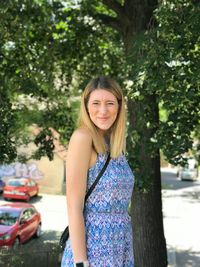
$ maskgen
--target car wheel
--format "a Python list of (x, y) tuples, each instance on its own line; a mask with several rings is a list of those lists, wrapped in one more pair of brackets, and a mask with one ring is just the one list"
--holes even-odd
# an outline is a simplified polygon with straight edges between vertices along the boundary
[(12, 248), (15, 249), (19, 248), (20, 244), (20, 240), (19, 237), (17, 237), (14, 242)]
[(37, 238), (41, 236), (42, 232), (42, 229), (41, 224), (39, 224), (37, 229), (35, 235)]

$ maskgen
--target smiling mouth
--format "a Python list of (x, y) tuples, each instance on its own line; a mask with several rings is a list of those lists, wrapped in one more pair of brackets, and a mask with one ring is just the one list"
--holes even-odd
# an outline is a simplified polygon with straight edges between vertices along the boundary
[(108, 120), (107, 116), (106, 118), (99, 118), (100, 121), (104, 121)]

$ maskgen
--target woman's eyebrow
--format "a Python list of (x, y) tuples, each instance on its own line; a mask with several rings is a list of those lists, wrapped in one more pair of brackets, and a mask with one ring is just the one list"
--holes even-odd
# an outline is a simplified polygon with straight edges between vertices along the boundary
[(115, 100), (106, 100), (106, 102), (118, 103), (117, 102), (119, 101)]
[(93, 100), (90, 101), (92, 102), (99, 102), (101, 101), (97, 99), (93, 99)]
[[(113, 102), (114, 103), (118, 101), (114, 99), (113, 99), (106, 99), (105, 102)], [(91, 99), (91, 102), (100, 102), (103, 100), (97, 99)]]
[[(117, 100), (113, 99), (105, 99), (105, 101), (113, 101), (113, 102)], [(103, 99), (94, 99), (96, 98), (92, 99), (92, 101), (101, 101)]]

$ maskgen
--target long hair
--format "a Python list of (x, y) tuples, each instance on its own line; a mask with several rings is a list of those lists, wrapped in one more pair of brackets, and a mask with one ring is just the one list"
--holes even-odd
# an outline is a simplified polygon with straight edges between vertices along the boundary
[(115, 80), (108, 77), (102, 76), (93, 79), (88, 83), (83, 92), (81, 100), (80, 110), (78, 122), (78, 128), (87, 128), (91, 134), (93, 141), (93, 147), (97, 153), (107, 153), (107, 146), (104, 138), (98, 129), (91, 120), (88, 113), (87, 106), (91, 92), (98, 89), (102, 89), (111, 92), (117, 99), (119, 105), (117, 117), (110, 130), (110, 153), (112, 158), (116, 158), (125, 152), (125, 142), (126, 120), (126, 112), (124, 98), (120, 87)]

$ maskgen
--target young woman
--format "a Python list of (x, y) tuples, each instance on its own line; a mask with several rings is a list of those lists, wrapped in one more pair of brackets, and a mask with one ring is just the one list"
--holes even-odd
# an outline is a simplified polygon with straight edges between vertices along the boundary
[[(124, 156), (125, 148), (125, 132), (126, 120), (124, 99), (119, 85), (112, 79), (105, 77), (99, 77), (91, 80), (84, 90), (82, 97), (78, 127), (73, 134), (69, 142), (66, 167), (67, 167), (67, 183), (66, 188), (70, 238), (68, 240), (63, 254), (61, 266), (64, 267), (84, 266), (95, 267), (134, 267), (132, 235), (131, 221), (128, 212), (128, 205), (132, 194), (134, 179), (132, 172)], [(91, 186), (104, 165), (109, 151), (111, 159), (104, 173), (88, 199), (84, 208), (84, 198), (87, 191)]]

